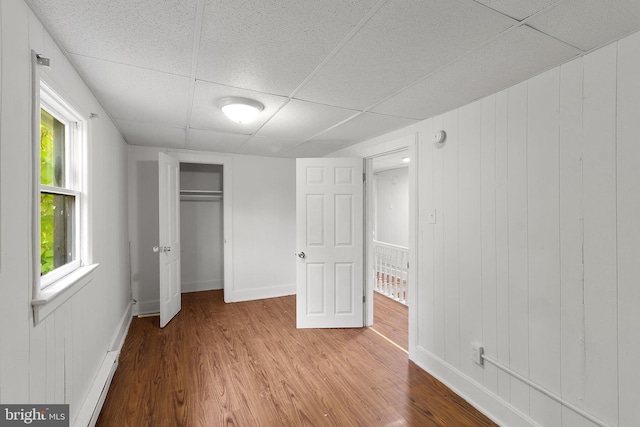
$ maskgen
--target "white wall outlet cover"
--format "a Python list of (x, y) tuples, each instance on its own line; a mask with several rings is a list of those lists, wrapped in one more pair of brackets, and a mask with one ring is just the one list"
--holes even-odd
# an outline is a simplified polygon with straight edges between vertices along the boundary
[(443, 145), (446, 138), (446, 132), (443, 130), (439, 130), (441, 131), (436, 131), (433, 136), (433, 141), (434, 145), (439, 146)]

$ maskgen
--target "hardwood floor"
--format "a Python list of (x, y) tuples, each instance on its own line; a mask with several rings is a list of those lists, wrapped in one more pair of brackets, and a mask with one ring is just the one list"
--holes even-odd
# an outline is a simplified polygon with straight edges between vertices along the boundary
[(373, 328), (408, 352), (408, 307), (396, 301), (377, 292), (374, 292), (374, 321)]
[(295, 329), (295, 296), (248, 302), (223, 304), (221, 291), (183, 294), (183, 310), (163, 329), (158, 328), (158, 317), (134, 318), (120, 357), (120, 363), (98, 421), (97, 426), (341, 426), (496, 426), (454, 393), (408, 360), (406, 354), (370, 329)]

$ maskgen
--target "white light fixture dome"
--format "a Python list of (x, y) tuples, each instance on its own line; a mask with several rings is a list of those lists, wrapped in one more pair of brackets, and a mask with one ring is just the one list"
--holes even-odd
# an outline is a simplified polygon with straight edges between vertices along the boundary
[(245, 124), (253, 121), (264, 108), (263, 104), (257, 101), (240, 97), (226, 97), (219, 100), (218, 105), (225, 115), (231, 120), (240, 124)]

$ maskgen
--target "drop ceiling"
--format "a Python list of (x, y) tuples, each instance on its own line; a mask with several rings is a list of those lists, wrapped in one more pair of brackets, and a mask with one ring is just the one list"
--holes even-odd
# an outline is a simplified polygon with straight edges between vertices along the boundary
[[(629, 0), (257, 0), (28, 0), (29, 4), (95, 94), (129, 144), (282, 157), (318, 157), (455, 108), (519, 82), (640, 29), (640, 0)], [(243, 126), (230, 121), (218, 110), (217, 101), (226, 96), (242, 96), (260, 101), (266, 107), (255, 122)]]

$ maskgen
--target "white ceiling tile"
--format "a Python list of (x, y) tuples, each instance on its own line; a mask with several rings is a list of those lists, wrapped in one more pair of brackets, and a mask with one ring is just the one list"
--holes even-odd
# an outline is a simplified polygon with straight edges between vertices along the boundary
[(516, 22), (477, 3), (464, 0), (400, 0), (387, 2), (371, 20), (311, 80), (296, 94), (296, 98), (362, 110), (381, 100), (429, 73), (434, 71), (498, 34)]
[[(25, 0), (45, 26), (43, 53), (52, 59), (51, 73), (62, 75), (74, 72), (53, 40), (59, 42), (102, 105), (130, 143), (176, 147), (264, 155), (313, 156), (383, 134), (411, 123), (409, 119), (421, 119), (456, 108), (561, 64), (580, 52), (569, 44), (587, 51), (640, 29), (640, 0), (325, 0), (319, 1), (265, 0)], [(249, 127), (234, 124), (221, 114), (215, 102), (222, 96), (243, 96), (264, 102), (266, 110)], [(38, 24), (32, 19), (32, 38), (40, 43)], [(194, 43), (198, 43), (197, 71), (192, 69)], [(524, 18), (528, 19), (522, 28), (512, 27)], [(191, 129), (186, 143), (185, 128)]]
[(311, 139), (310, 142), (316, 142), (349, 145), (375, 137), (409, 125), (416, 122), (417, 120), (371, 113), (363, 113), (353, 118), (347, 122), (336, 127)]
[(373, 110), (381, 113), (425, 119), (461, 106), (510, 86), (551, 68), (579, 54), (578, 50), (525, 26), (509, 32), (494, 41), (399, 94), (376, 106)]
[(341, 149), (342, 147), (337, 145), (318, 143), (310, 142), (306, 142), (282, 153), (281, 157), (296, 158), (312, 158), (323, 157)]
[(74, 63), (110, 115), (114, 118), (175, 126), (186, 127), (188, 99), (189, 93), (189, 79), (185, 77), (109, 62), (82, 57), (73, 56)]
[[(223, 132), (250, 134), (254, 132), (276, 113), (280, 107), (288, 101), (288, 98), (220, 85), (202, 81), (196, 81), (191, 122), (190, 127), (205, 130), (215, 130)], [(259, 115), (256, 120), (250, 123), (242, 125), (234, 122), (227, 118), (220, 109), (217, 103), (220, 99), (229, 96), (235, 96), (249, 98), (260, 102), (264, 105), (264, 109)]]
[(475, 0), (499, 12), (514, 18), (520, 21), (530, 16), (559, 1), (560, 0)]
[(591, 0), (566, 0), (526, 23), (529, 25), (560, 40), (564, 41), (585, 51), (604, 45), (640, 29), (640, 0), (619, 0), (613, 1)]
[(67, 52), (127, 64), (190, 76), (196, 17), (196, 0), (164, 0), (160, 3), (154, 0), (80, 0), (32, 0), (31, 4), (46, 26), (53, 29), (57, 38), (64, 46)]
[(259, 136), (279, 138), (293, 140), (301, 142), (342, 121), (358, 113), (357, 112), (341, 108), (311, 103), (294, 99), (288, 103), (268, 122), (255, 134)]
[(198, 78), (218, 83), (287, 96), (316, 68), (375, 4), (377, 0), (334, 0), (312, 1), (286, 0), (208, 0), (206, 4), (198, 65)]
[(250, 137), (250, 135), (245, 135), (206, 130), (190, 129), (188, 140), (186, 146), (187, 149), (225, 153), (235, 153)]
[(295, 141), (273, 138), (253, 136), (236, 152), (240, 154), (245, 154), (269, 156), (276, 156), (281, 152), (291, 148), (300, 143), (299, 141)]
[(158, 125), (153, 125), (116, 119), (114, 124), (119, 128), (128, 144), (135, 145), (174, 148), (185, 148), (185, 129), (181, 128)]

